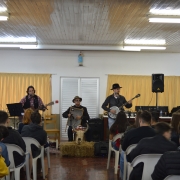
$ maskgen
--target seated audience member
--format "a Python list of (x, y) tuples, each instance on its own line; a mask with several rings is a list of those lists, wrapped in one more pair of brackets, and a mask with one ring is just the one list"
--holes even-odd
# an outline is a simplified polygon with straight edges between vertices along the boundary
[(163, 154), (156, 165), (153, 172), (151, 176), (153, 180), (164, 180), (167, 176), (172, 175), (180, 175), (180, 152), (179, 150), (177, 151), (170, 151)]
[(31, 122), (31, 115), (33, 112), (34, 111), (30, 108), (29, 108), (25, 110), (23, 118), (22, 123), (20, 123), (18, 128), (18, 132), (21, 134), (22, 129), (24, 126), (25, 125), (29, 125)]
[[(170, 141), (171, 137), (171, 128), (169, 124), (162, 122), (160, 122), (155, 125), (155, 130), (157, 134), (156, 136), (149, 138), (145, 138), (141, 140), (138, 144), (131, 152), (127, 157), (127, 161), (132, 162), (134, 158), (138, 156), (138, 155), (147, 154), (162, 154), (168, 151), (173, 151), (177, 149), (177, 147), (175, 143)], [(130, 175), (130, 176), (129, 180), (134, 180), (132, 179), (140, 180), (142, 179), (143, 163), (140, 163), (134, 167)]]
[[(23, 151), (26, 152), (26, 147), (25, 143), (19, 133), (15, 130), (10, 127), (8, 127), (9, 123), (8, 114), (4, 111), (0, 111), (0, 125), (5, 126), (7, 127), (9, 134), (6, 138), (4, 138), (2, 142), (5, 143), (10, 144), (14, 144), (22, 148)], [(24, 162), (25, 160), (25, 156), (21, 156), (19, 153), (15, 152), (13, 152), (14, 159), (15, 165), (16, 166), (17, 166)]]
[(139, 122), (139, 118), (142, 112), (142, 110), (139, 110), (136, 115), (134, 124), (127, 127), (127, 128), (124, 134), (121, 139), (121, 145), (123, 143), (125, 135), (126, 135), (126, 133), (132, 129), (138, 128), (140, 126)]
[(136, 115), (134, 124), (127, 127), (127, 128), (126, 132), (132, 129), (138, 128), (140, 126), (139, 122), (139, 118), (142, 112), (143, 111), (139, 110)]
[(160, 114), (159, 111), (152, 111), (151, 114), (151, 126), (154, 130), (155, 125), (158, 123)]
[(142, 111), (142, 112), (139, 117), (139, 121), (140, 127), (133, 129), (124, 134), (124, 138), (122, 144), (122, 150), (120, 160), (120, 175), (122, 179), (123, 175), (124, 159), (124, 152), (129, 146), (133, 144), (137, 144), (140, 140), (146, 137), (154, 137), (156, 134), (154, 130), (150, 127), (151, 119), (151, 114), (147, 111)]
[(171, 141), (175, 142), (177, 145), (178, 147), (180, 145), (179, 142), (179, 137), (180, 131), (179, 133), (180, 129), (179, 131), (179, 126), (178, 126), (180, 122), (180, 112), (176, 112), (172, 114), (171, 126), (172, 128)]
[[(124, 133), (127, 128), (128, 123), (127, 118), (125, 113), (121, 111), (121, 112), (118, 113), (115, 121), (112, 126), (111, 125), (109, 139), (112, 140), (115, 135), (119, 133)], [(116, 140), (114, 143), (113, 141), (113, 146), (115, 150), (119, 150), (120, 143), (120, 139)]]
[(150, 127), (151, 119), (151, 114), (147, 111), (143, 111), (140, 116), (139, 119), (140, 125), (141, 126), (135, 129), (133, 129), (129, 131), (125, 134), (123, 144), (122, 142), (122, 147), (123, 151), (127, 151), (126, 150), (129, 146), (133, 144), (137, 144), (140, 140), (146, 137), (152, 137), (156, 135), (155, 131)]
[[(36, 139), (42, 146), (46, 144), (47, 142), (47, 135), (46, 131), (44, 131), (42, 126), (41, 123), (41, 116), (39, 112), (36, 111), (31, 114), (31, 119), (32, 123), (23, 127), (21, 134), (22, 137), (30, 137)], [(37, 157), (40, 153), (40, 150), (35, 146), (30, 147), (32, 148), (32, 153), (33, 157)]]
[(1, 142), (1, 141), (9, 135), (8, 129), (4, 126), (0, 126), (0, 145), (2, 152), (1, 153), (2, 157), (6, 160), (5, 161), (7, 168), (10, 164), (10, 161), (9, 160), (7, 148), (5, 144)]

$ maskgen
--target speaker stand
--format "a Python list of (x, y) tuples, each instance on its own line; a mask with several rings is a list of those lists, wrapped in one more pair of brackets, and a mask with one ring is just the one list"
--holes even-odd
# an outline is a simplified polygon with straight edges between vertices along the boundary
[(156, 111), (158, 108), (158, 92), (156, 92)]

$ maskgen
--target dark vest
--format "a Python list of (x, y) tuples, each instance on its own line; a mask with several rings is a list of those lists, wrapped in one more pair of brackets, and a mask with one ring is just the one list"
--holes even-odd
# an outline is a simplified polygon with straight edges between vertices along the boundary
[[(27, 109), (30, 108), (30, 99), (28, 98), (28, 94), (26, 97), (26, 102), (24, 104), (23, 109)], [(35, 95), (33, 96), (34, 100), (34, 107), (36, 110), (39, 106), (38, 99), (37, 95)]]

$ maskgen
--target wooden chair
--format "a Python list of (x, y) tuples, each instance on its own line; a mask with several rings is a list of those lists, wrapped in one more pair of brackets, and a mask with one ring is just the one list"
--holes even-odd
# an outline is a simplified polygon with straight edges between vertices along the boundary
[[(44, 122), (44, 129), (47, 133), (48, 134), (55, 134), (55, 139), (58, 139), (58, 143), (60, 143), (60, 131), (57, 127), (57, 115), (45, 115)], [(47, 124), (50, 124), (54, 126), (50, 129), (47, 128)]]

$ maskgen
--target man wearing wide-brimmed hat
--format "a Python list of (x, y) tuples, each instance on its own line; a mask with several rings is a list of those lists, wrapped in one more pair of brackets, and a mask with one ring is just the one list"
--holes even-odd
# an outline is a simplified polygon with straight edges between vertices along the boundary
[[(120, 88), (122, 88), (118, 83), (114, 83), (116, 84), (113, 84), (111, 90), (113, 90), (113, 94), (107, 97), (103, 104), (102, 103), (102, 107), (105, 111), (110, 112), (113, 114), (117, 113), (116, 112), (115, 110), (109, 109), (113, 106), (115, 106), (119, 107), (123, 105), (123, 104), (127, 102), (124, 96), (123, 96), (119, 94), (120, 92)], [(114, 122), (115, 120), (109, 117), (108, 118), (109, 130), (110, 128)], [(127, 108), (131, 108), (132, 106), (132, 101), (129, 101), (127, 105), (124, 106)]]
[[(72, 118), (78, 121), (79, 120), (81, 120), (81, 124), (82, 126), (86, 126), (87, 120), (91, 119), (90, 118), (86, 107), (82, 106), (81, 105), (82, 98), (78, 96), (75, 96), (72, 101), (74, 104), (75, 102), (75, 105), (68, 108), (62, 115), (64, 118)], [(72, 117), (71, 110), (73, 108), (75, 108), (82, 109), (83, 113), (82, 116), (77, 115), (76, 117)], [(73, 128), (74, 127), (70, 126), (68, 128), (68, 137), (69, 141), (73, 141)]]

